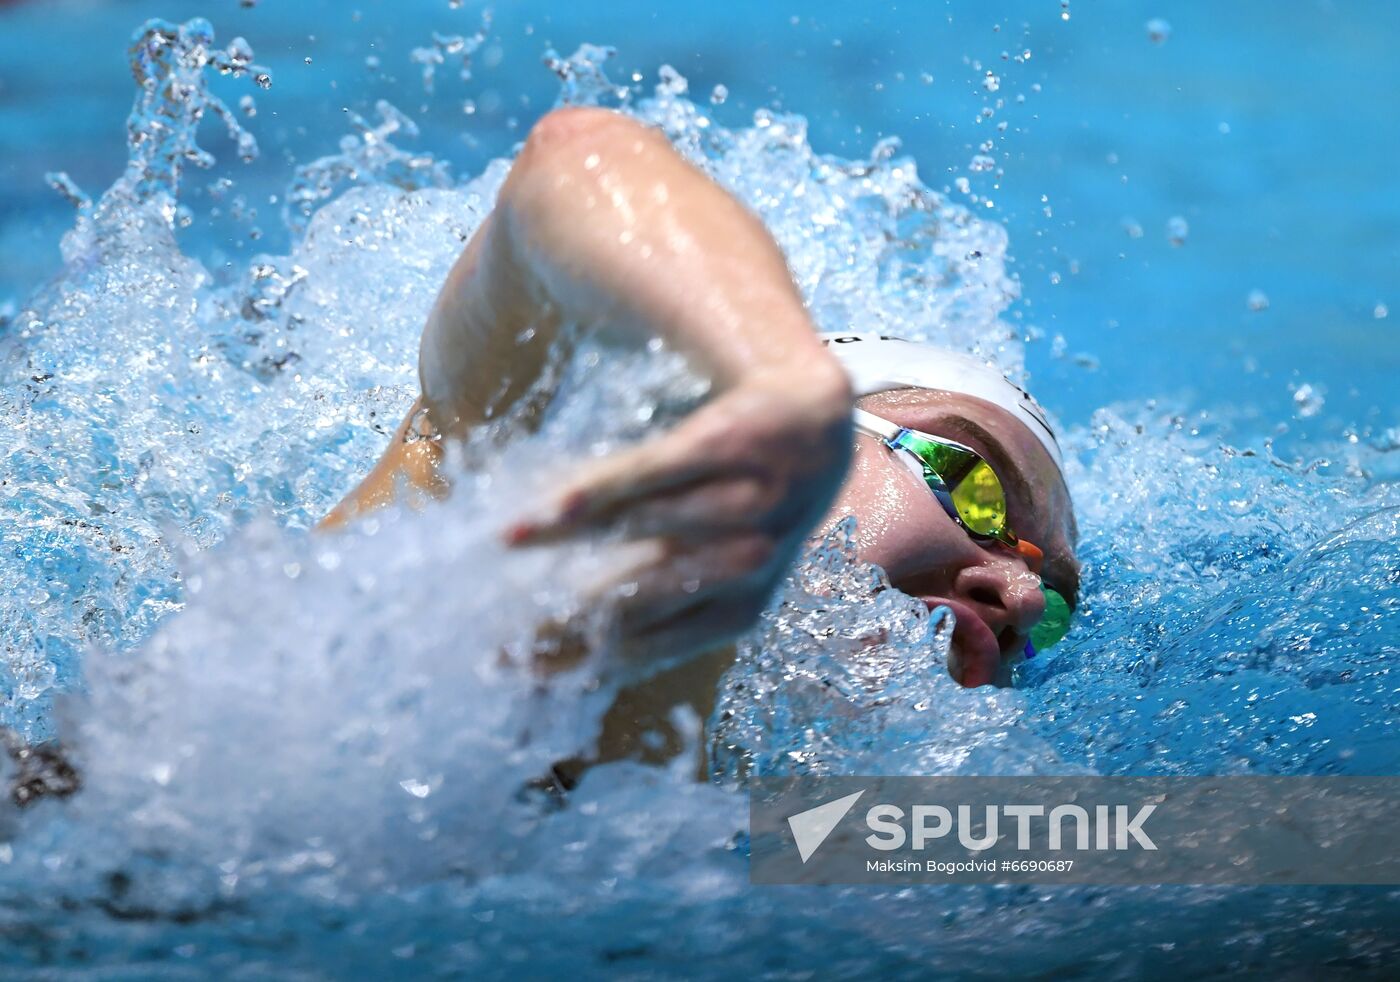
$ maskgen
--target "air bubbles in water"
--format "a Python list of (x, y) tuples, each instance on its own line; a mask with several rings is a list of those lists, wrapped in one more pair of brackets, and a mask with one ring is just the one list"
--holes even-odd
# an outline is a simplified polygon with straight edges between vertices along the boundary
[(710, 101), (712, 105), (721, 105), (725, 103), (729, 95), (729, 90), (724, 84), (716, 84), (711, 92)]
[(1252, 311), (1258, 312), (1268, 309), (1270, 302), (1268, 296), (1261, 290), (1255, 289), (1250, 291), (1246, 299), (1247, 306)]
[(1172, 31), (1171, 24), (1162, 18), (1153, 18), (1146, 23), (1146, 29), (1149, 39), (1155, 44), (1159, 45), (1165, 43), (1171, 35)]
[(265, 90), (270, 89), (272, 83), (272, 79), (269, 73), (265, 72), (261, 72), (256, 75), (255, 80), (256, 84), (261, 88)]
[(245, 116), (251, 118), (257, 115), (256, 101), (252, 95), (243, 95), (239, 101), (239, 107)]
[(1071, 19), (1070, 8), (1070, 0), (1061, 0), (1061, 5), (1062, 9), (1061, 16), (1062, 21), (1068, 21)]

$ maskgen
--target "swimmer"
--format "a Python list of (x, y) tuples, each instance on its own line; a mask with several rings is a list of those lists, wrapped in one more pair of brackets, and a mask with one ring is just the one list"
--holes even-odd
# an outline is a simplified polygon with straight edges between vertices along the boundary
[(640, 344), (659, 337), (712, 379), (712, 397), (668, 433), (580, 469), (542, 509), (505, 532), (517, 548), (621, 526), (649, 548), (650, 564), (630, 577), (638, 587), (618, 614), (622, 651), (642, 660), (648, 651), (699, 656), (623, 692), (603, 725), (599, 756), (607, 760), (640, 751), (637, 733), (664, 725), (669, 706), (688, 701), (706, 718), (729, 641), (753, 625), (805, 540), (850, 514), (857, 518), (857, 556), (884, 569), (894, 587), (956, 617), (948, 671), (964, 687), (1007, 682), (1011, 666), (1064, 632), (1077, 592), (1076, 529), (1054, 436), (1035, 401), (989, 368), (952, 352), (861, 332), (819, 336), (775, 240), (745, 207), (676, 153), (662, 134), (614, 111), (568, 107), (550, 113), (533, 128), (489, 214), (454, 265), (427, 320), (418, 355), (421, 393), (375, 468), (321, 523), (332, 530), (386, 504), (447, 496), (443, 444), (504, 413), (538, 378), (562, 324), (580, 325)]

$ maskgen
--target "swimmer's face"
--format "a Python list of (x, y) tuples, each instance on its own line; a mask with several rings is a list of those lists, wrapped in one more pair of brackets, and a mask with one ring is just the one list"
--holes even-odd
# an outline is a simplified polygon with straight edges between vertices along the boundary
[[(1030, 631), (1045, 610), (1038, 577), (1024, 559), (1005, 546), (976, 542), (950, 518), (924, 484), (877, 439), (859, 434), (851, 471), (823, 528), (852, 513), (857, 519), (857, 549), (860, 560), (882, 566), (894, 587), (933, 606), (949, 606), (956, 618), (950, 672), (957, 681), (969, 687), (997, 681), (1022, 654)], [(961, 442), (979, 452), (997, 472), (1007, 495), (1010, 529), (1045, 552), (1041, 572), (1046, 582), (1073, 603), (1078, 591), (1078, 567), (1073, 548), (1076, 533), (1069, 495), (1054, 463), (1035, 437), (1008, 412), (975, 397), (939, 390), (905, 389), (864, 397), (858, 407), (903, 426)]]

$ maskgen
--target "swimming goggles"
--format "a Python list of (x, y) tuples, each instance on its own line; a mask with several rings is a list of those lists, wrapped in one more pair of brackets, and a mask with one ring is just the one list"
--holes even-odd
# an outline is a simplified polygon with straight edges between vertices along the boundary
[[(880, 439), (930, 490), (949, 517), (977, 542), (999, 542), (1024, 558), (1028, 566), (1038, 575), (1043, 554), (1037, 546), (1016, 536), (1009, 527), (1007, 499), (1002, 484), (990, 464), (973, 449), (954, 441), (909, 429), (856, 408), (853, 419), (857, 430)], [(1055, 644), (1068, 632), (1072, 611), (1065, 597), (1042, 582), (1040, 587), (1045, 599), (1045, 614), (1031, 630), (1025, 652), (1027, 659)]]

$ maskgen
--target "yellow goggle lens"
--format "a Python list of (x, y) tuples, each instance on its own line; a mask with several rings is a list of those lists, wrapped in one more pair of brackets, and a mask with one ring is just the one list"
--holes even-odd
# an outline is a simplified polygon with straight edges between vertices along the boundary
[(952, 490), (951, 499), (959, 516), (967, 527), (977, 534), (990, 536), (1001, 533), (1005, 529), (1007, 518), (1007, 502), (1000, 480), (986, 461), (979, 461)]

